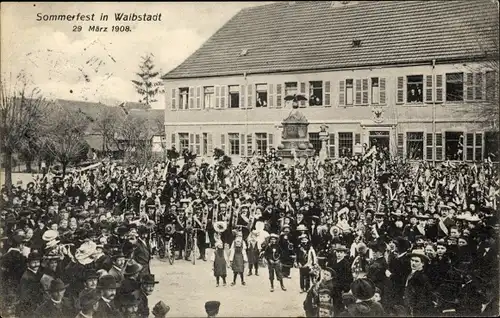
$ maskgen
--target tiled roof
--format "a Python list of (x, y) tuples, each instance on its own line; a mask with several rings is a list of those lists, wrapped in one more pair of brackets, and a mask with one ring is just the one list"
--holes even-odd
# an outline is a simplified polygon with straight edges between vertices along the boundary
[[(293, 5), (283, 2), (243, 9), (231, 19), (186, 60), (163, 77), (167, 79), (229, 75), (303, 70), (326, 69), (372, 65), (401, 64), (411, 62), (450, 60), (483, 56), (485, 48), (491, 52), (491, 41), (498, 41), (498, 7), (490, 0), (452, 0), (448, 1), (361, 1), (356, 4), (333, 8), (332, 1), (297, 2)], [(361, 47), (352, 47), (353, 40), (361, 40)], [(498, 42), (494, 46), (498, 51)], [(246, 49), (247, 54), (241, 54)]]

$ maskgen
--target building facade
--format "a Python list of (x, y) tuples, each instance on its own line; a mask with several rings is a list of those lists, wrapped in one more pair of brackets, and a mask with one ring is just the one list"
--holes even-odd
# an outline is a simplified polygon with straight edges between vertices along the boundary
[[(325, 67), (317, 68), (282, 49), (282, 55), (290, 55), (284, 65), (284, 57), (275, 52), (260, 52), (251, 40), (236, 45), (232, 39), (234, 35), (252, 31), (259, 33), (251, 21), (276, 12), (271, 23), (283, 32), (275, 35), (277, 42), (287, 31), (283, 31), (293, 20), (302, 21), (300, 13), (315, 10), (326, 19), (336, 17), (346, 25), (360, 23), (352, 20), (364, 11), (371, 18), (372, 28), (380, 27), (388, 31), (384, 18), (390, 18), (391, 14), (406, 17), (406, 12), (395, 12), (395, 4), (375, 2), (340, 6), (322, 2), (318, 4), (282, 3), (247, 9), (240, 12), (179, 67), (164, 76), (166, 97), (165, 124), (167, 147), (174, 145), (178, 149), (187, 148), (203, 157), (209, 157), (215, 148), (220, 148), (237, 160), (251, 155), (255, 152), (263, 153), (281, 144), (281, 122), (292, 110), (291, 102), (284, 101), (285, 96), (303, 94), (308, 100), (299, 103), (299, 109), (309, 121), (309, 139), (318, 153), (322, 145), (319, 139), (320, 126), (327, 124), (330, 138), (327, 143), (327, 152), (330, 157), (337, 158), (361, 151), (362, 147), (376, 144), (388, 149), (390, 153), (410, 159), (439, 161), (448, 160), (479, 161), (488, 158), (498, 161), (498, 156), (489, 156), (498, 151), (498, 69), (488, 56), (475, 55), (470, 47), (454, 53), (462, 40), (459, 35), (434, 40), (436, 34), (428, 33), (427, 37), (444, 45), (439, 50), (425, 45), (425, 36), (409, 35), (419, 46), (408, 44), (408, 38), (387, 33), (384, 41), (396, 46), (410, 46), (394, 53), (388, 46), (385, 60), (373, 36), (365, 33), (369, 26), (359, 27), (339, 43), (334, 41), (325, 47), (309, 53), (309, 60), (325, 61)], [(322, 55), (322, 51), (335, 53), (341, 46), (338, 62)], [(454, 17), (466, 20), (469, 15), (455, 6)], [(435, 14), (436, 9), (447, 10), (445, 2), (435, 2), (430, 7)], [(482, 8), (490, 11), (492, 2), (482, 1)], [(338, 37), (338, 24), (335, 29), (324, 31)], [(382, 55), (377, 61), (363, 52)], [(227, 58), (221, 62), (213, 53), (218, 50), (222, 51), (220, 58)], [(301, 58), (307, 59), (307, 52), (298, 52)], [(498, 19), (489, 22), (498, 29)], [(465, 10), (469, 5), (465, 2), (458, 2)], [(234, 53), (226, 53), (228, 46)], [(467, 31), (473, 29), (470, 25), (466, 25)], [(305, 33), (318, 31), (304, 29)], [(409, 18), (403, 25), (413, 22)], [(282, 40), (293, 42), (295, 38)], [(379, 8), (371, 13), (372, 7)], [(290, 50), (295, 50), (291, 43)]]

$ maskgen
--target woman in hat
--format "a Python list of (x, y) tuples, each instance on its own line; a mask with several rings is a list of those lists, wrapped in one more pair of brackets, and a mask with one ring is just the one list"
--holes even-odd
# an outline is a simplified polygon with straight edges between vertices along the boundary
[(33, 317), (47, 318), (62, 317), (73, 317), (76, 315), (76, 311), (73, 306), (72, 302), (65, 297), (65, 291), (68, 286), (63, 281), (59, 279), (54, 279), (51, 283), (48, 291), (50, 295), (50, 299), (44, 301), (34, 312)]
[(411, 315), (416, 316), (426, 316), (432, 314), (432, 299), (431, 297), (433, 289), (430, 281), (424, 271), (424, 266), (429, 260), (424, 251), (422, 250), (414, 250), (407, 255), (410, 257), (411, 263), (411, 271), (406, 280), (404, 292), (404, 297), (405, 305)]
[(221, 240), (217, 240), (215, 244), (215, 248), (214, 252), (212, 256), (213, 266), (213, 272), (216, 279), (216, 287), (218, 287), (220, 282), (220, 278), (222, 278), (223, 282), (223, 286), (226, 286), (227, 264), (225, 257), (225, 253), (222, 241)]
[(233, 270), (233, 281), (231, 284), (233, 287), (236, 283), (236, 279), (238, 275), (240, 276), (242, 285), (246, 285), (244, 278), (244, 270), (245, 264), (248, 260), (247, 261), (246, 249), (246, 245), (242, 238), (242, 234), (240, 231), (231, 245), (229, 258), (232, 270)]

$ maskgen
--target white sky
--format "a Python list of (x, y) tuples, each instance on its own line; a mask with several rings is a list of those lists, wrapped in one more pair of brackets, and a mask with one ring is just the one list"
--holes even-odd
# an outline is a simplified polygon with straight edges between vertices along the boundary
[[(1, 68), (3, 80), (24, 70), (30, 75), (33, 82), (47, 98), (60, 98), (90, 101), (100, 101), (114, 104), (123, 101), (138, 101), (139, 97), (131, 83), (131, 79), (138, 79), (135, 75), (142, 55), (149, 52), (154, 54), (157, 70), (165, 73), (179, 64), (198, 48), (216, 31), (242, 8), (264, 4), (263, 2), (232, 2), (130, 3), (50, 3), (1, 3)], [(95, 22), (55, 21), (36, 21), (38, 13), (45, 14), (96, 14)], [(161, 22), (114, 22), (114, 13), (120, 12), (142, 14), (162, 14)], [(110, 32), (113, 25), (129, 25), (133, 31), (126, 33)], [(109, 27), (107, 33), (90, 32), (88, 28), (92, 25)], [(108, 14), (110, 19), (106, 22), (97, 21), (101, 13)], [(82, 32), (72, 32), (74, 25), (82, 25)], [(163, 99), (159, 98), (154, 108), (163, 108)]]

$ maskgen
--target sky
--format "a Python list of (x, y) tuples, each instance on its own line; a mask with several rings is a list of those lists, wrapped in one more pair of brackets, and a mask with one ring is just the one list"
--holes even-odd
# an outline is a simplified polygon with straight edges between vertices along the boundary
[[(59, 98), (85, 101), (100, 102), (116, 105), (124, 101), (137, 102), (140, 97), (135, 91), (131, 79), (139, 79), (136, 75), (142, 56), (149, 53), (153, 54), (156, 68), (162, 75), (178, 65), (197, 49), (226, 22), (242, 8), (265, 4), (261, 2), (163, 2), (128, 3), (123, 2), (95, 3), (78, 3), (33, 2), (29, 3), (2, 2), (1, 7), (1, 64), (2, 80), (14, 88), (16, 75), (23, 71), (29, 76), (31, 86), (39, 88), (44, 97), (51, 99)], [(115, 13), (126, 13), (161, 15), (161, 21), (115, 22)], [(94, 15), (94, 21), (36, 21), (45, 15), (78, 15)], [(112, 32), (112, 25), (130, 27), (131, 32)], [(163, 98), (160, 96), (152, 108), (163, 108)], [(107, 32), (89, 31), (90, 27), (107, 27)], [(101, 13), (109, 15), (109, 21), (98, 21)]]

